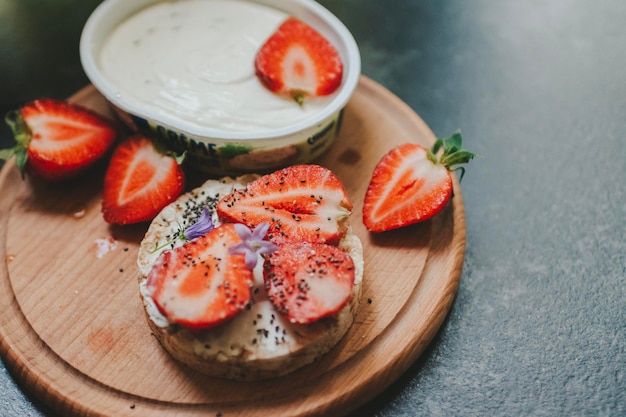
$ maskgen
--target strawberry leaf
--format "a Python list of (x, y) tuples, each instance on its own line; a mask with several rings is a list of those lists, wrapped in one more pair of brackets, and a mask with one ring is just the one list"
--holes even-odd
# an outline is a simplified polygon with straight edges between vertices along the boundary
[(11, 158), (15, 155), (15, 152), (13, 148), (8, 148), (10, 149), (0, 149), (0, 159), (5, 160), (5, 161), (10, 159)]
[(459, 181), (462, 181), (462, 179), (465, 173), (465, 167), (458, 167), (453, 170), (454, 172), (458, 171), (460, 172), (459, 177)]
[[(450, 171), (460, 171), (460, 181), (465, 173), (464, 167), (457, 167), (457, 165), (468, 163), (470, 161), (475, 157), (475, 154), (466, 150), (462, 149), (462, 135), (460, 130), (456, 130), (449, 138), (438, 138), (433, 145), (427, 156), (430, 161), (436, 164), (440, 164), (446, 167)], [(442, 149), (441, 156), (437, 157)]]
[(12, 149), (5, 149), (0, 152), (0, 159), (7, 160), (13, 156), (16, 156), (16, 164), (23, 178), (24, 176), (26, 163), (28, 158), (27, 149), (32, 137), (32, 133), (22, 117), (20, 110), (15, 110), (8, 113), (5, 117), (5, 121), (13, 133), (16, 144)]
[(456, 165), (460, 164), (467, 163), (474, 158), (474, 154), (468, 151), (464, 150), (460, 150), (453, 153), (441, 159), (441, 163), (451, 168)]
[(443, 140), (444, 148), (444, 152), (449, 153), (453, 153), (458, 151), (462, 149), (462, 135), (459, 129), (449, 137)]

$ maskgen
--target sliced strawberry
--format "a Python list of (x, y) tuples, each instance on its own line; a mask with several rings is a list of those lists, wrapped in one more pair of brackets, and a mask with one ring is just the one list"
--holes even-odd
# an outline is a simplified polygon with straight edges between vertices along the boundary
[(313, 244), (306, 242), (297, 242), (283, 245), (275, 252), (266, 256), (264, 267), (264, 280), (267, 293), (270, 300), (278, 312), (286, 317), (293, 323), (304, 324), (313, 322), (336, 313), (349, 301), (354, 283), (354, 264), (352, 259), (348, 254), (337, 247), (324, 244)]
[(340, 180), (329, 169), (316, 165), (295, 165), (263, 176), (252, 182), (243, 190), (238, 190), (224, 197), (217, 205), (218, 216), (224, 221), (243, 223), (252, 229), (262, 222), (270, 222), (270, 227), (267, 237), (276, 244), (288, 240), (318, 242), (337, 243), (345, 233), (347, 226), (346, 221), (353, 207)]
[(255, 71), (259, 79), (270, 91), (290, 96), (301, 104), (305, 96), (322, 96), (332, 94), (342, 83), (343, 65), (341, 58), (334, 46), (316, 30), (298, 19), (292, 17), (285, 20), (260, 49), (255, 60)]
[(23, 175), (27, 171), (31, 174), (51, 181), (67, 179), (74, 177), (103, 157), (113, 146), (117, 133), (112, 122), (84, 107), (63, 101), (48, 99), (39, 99), (25, 105), (20, 109), (10, 113), (4, 118), (13, 131), (16, 142), (15, 148), (0, 151), (0, 158), (7, 159), (15, 155), (18, 167)]
[(463, 175), (465, 169), (454, 167), (472, 159), (474, 154), (461, 149), (462, 135), (458, 132), (449, 138), (438, 140), (430, 151), (417, 144), (409, 143), (401, 145), (387, 153), (376, 166), (366, 193), (363, 208), (363, 222), (367, 229), (373, 232), (380, 232), (402, 227), (428, 219), (440, 212), (452, 195), (452, 185), (451, 170), (460, 169)]
[(233, 317), (250, 302), (253, 273), (245, 265), (244, 255), (230, 255), (228, 249), (241, 241), (233, 224), (224, 224), (193, 240), (185, 242), (182, 246), (161, 253), (154, 264), (147, 278), (146, 287), (159, 310), (170, 322), (196, 329), (206, 328), (223, 322)]
[(105, 175), (102, 205), (102, 211), (105, 221), (116, 224), (129, 224), (152, 220), (164, 207), (176, 199), (183, 189), (185, 178), (184, 173), (177, 159), (159, 152), (154, 146), (151, 140), (141, 135), (135, 135), (123, 142), (115, 149)]

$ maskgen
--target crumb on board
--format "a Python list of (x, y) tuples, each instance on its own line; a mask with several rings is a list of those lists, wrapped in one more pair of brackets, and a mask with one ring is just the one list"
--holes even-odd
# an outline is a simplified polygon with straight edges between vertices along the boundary
[(116, 249), (118, 245), (118, 242), (110, 236), (106, 238), (100, 238), (95, 240), (96, 248), (96, 257), (99, 259), (103, 258), (106, 254)]

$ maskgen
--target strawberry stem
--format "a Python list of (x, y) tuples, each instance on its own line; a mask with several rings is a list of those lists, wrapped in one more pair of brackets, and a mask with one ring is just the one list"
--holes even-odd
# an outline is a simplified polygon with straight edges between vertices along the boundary
[(302, 106), (304, 102), (304, 100), (306, 93), (304, 90), (298, 90), (292, 90), (291, 93), (292, 98), (296, 101), (298, 105)]
[(456, 130), (449, 138), (438, 138), (427, 155), (428, 159), (435, 164), (443, 165), (448, 171), (460, 171), (459, 181), (461, 181), (465, 172), (465, 168), (457, 166), (459, 165), (467, 163), (475, 157), (475, 154), (466, 150), (462, 149), (462, 135), (460, 130)]
[(23, 178), (24, 178), (25, 168), (28, 156), (27, 149), (32, 137), (32, 133), (22, 117), (20, 110), (14, 110), (6, 114), (5, 121), (10, 128), (14, 136), (16, 143), (13, 148), (0, 150), (0, 159), (9, 160), (12, 156), (16, 156), (16, 164)]

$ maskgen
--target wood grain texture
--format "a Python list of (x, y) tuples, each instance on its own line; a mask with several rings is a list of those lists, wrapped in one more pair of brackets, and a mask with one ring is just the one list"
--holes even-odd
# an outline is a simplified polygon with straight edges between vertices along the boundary
[[(288, 376), (254, 384), (213, 379), (196, 373), (173, 361), (150, 333), (138, 294), (136, 254), (146, 226), (109, 227), (100, 216), (100, 196), (103, 167), (98, 167), (84, 178), (62, 186), (51, 186), (21, 179), (13, 163), (7, 163), (0, 174), (0, 251), (5, 256), (0, 272), (0, 351), (8, 368), (27, 390), (65, 416), (193, 416), (221, 414), (231, 416), (338, 416), (346, 414), (386, 388), (413, 363), (431, 341), (446, 316), (458, 288), (465, 249), (465, 221), (462, 197), (456, 179), (454, 200), (433, 220), (399, 230), (377, 235), (369, 234), (362, 225), (361, 210), (365, 191), (374, 166), (385, 152), (404, 141), (431, 145), (436, 138), (424, 122), (403, 102), (372, 80), (362, 77), (356, 92), (346, 109), (340, 134), (333, 148), (318, 162), (332, 169), (343, 181), (355, 207), (352, 217), (353, 229), (363, 242), (365, 257), (363, 299), (354, 324), (342, 341), (319, 361)], [(110, 116), (109, 104), (90, 86), (77, 93), (72, 99)], [(113, 242), (118, 245), (100, 253), (98, 243)]]

